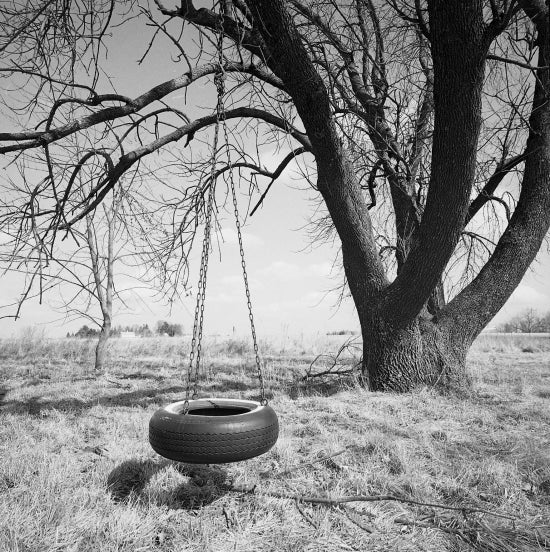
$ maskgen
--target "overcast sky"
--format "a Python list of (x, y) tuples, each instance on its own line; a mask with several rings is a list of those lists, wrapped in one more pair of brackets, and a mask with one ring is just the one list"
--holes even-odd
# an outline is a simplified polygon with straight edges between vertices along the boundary
[[(337, 245), (327, 244), (310, 247), (309, 237), (304, 227), (315, 208), (311, 190), (292, 179), (292, 171), (288, 171), (273, 187), (264, 205), (247, 223), (244, 236), (250, 284), (259, 334), (279, 334), (320, 333), (345, 329), (358, 330), (358, 322), (351, 300), (346, 298), (337, 309), (338, 293), (333, 290), (341, 285), (342, 276), (339, 264), (334, 265), (338, 249)], [(248, 321), (234, 227), (229, 219), (223, 222), (222, 260), (213, 254), (209, 273), (205, 333), (247, 333)], [(115, 77), (114, 82), (120, 93), (134, 97), (146, 90), (149, 85), (156, 84), (186, 71), (182, 64), (169, 63), (152, 54), (139, 67), (127, 61), (139, 59), (144, 47), (143, 37), (151, 35), (151, 29), (137, 28), (135, 23), (118, 31), (121, 35), (113, 37), (108, 62)], [(492, 326), (530, 307), (542, 312), (550, 311), (550, 256), (542, 251), (538, 261), (528, 273), (506, 306), (493, 321)], [(115, 325), (154, 323), (161, 318), (182, 324), (187, 332), (191, 329), (195, 297), (189, 297), (174, 307), (171, 316), (165, 305), (151, 301), (146, 292), (140, 291), (128, 298), (128, 309), (119, 309), (114, 321)], [(48, 306), (30, 302), (23, 308), (21, 320), (0, 319), (0, 337), (16, 335), (24, 328), (37, 323), (49, 336), (61, 336), (78, 329), (86, 320), (67, 322)], [(0, 279), (0, 305), (16, 301), (21, 291), (21, 276), (7, 274)], [(199, 85), (187, 98), (181, 93), (178, 98), (186, 112), (196, 98), (210, 99), (209, 93)], [(198, 277), (196, 263), (190, 280), (194, 287)], [(7, 131), (12, 125), (0, 120)], [(275, 156), (270, 168), (275, 168)]]

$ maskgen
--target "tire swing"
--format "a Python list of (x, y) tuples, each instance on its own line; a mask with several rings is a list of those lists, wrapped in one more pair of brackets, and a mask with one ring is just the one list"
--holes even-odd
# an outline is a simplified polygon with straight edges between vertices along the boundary
[[(236, 196), (228, 149), (227, 131), (223, 109), (224, 84), (223, 79), (223, 58), (221, 54), (221, 38), (224, 34), (220, 32), (219, 50), (220, 54), (220, 72), (215, 78), (218, 94), (217, 113), (211, 162), (210, 184), (206, 204), (205, 225), (193, 331), (188, 369), (185, 400), (173, 403), (156, 411), (149, 422), (149, 441), (155, 452), (166, 458), (180, 462), (204, 464), (229, 463), (253, 458), (267, 452), (277, 441), (279, 429), (277, 415), (267, 403), (252, 310)], [(229, 176), (248, 311), (255, 356), (255, 360), (260, 389), (260, 401), (219, 398), (198, 398), (198, 384), (209, 250), (211, 233), (211, 222), (214, 202), (216, 175), (216, 156), (220, 119), (223, 125), (229, 168)]]

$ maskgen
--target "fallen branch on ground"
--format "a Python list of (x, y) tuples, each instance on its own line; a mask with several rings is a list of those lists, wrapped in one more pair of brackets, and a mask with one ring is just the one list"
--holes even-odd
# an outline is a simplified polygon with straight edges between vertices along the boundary
[[(514, 516), (474, 507), (460, 507), (434, 503), (426, 503), (390, 495), (370, 495), (344, 496), (332, 498), (327, 497), (305, 496), (277, 491), (258, 491), (257, 486), (231, 485), (227, 490), (247, 494), (263, 494), (272, 497), (293, 500), (299, 512), (309, 524), (316, 528), (318, 523), (300, 506), (304, 503), (308, 503), (334, 507), (355, 525), (368, 533), (372, 532), (374, 528), (363, 524), (356, 516), (350, 515), (348, 508), (355, 514), (360, 514), (346, 504), (354, 502), (371, 502), (392, 501), (426, 507), (443, 509), (462, 513), (464, 517), (438, 517), (435, 513), (415, 519), (398, 516), (393, 521), (397, 524), (429, 529), (438, 529), (467, 543), (477, 552), (516, 552), (519, 546), (525, 545), (530, 547), (536, 545), (537, 549), (546, 550), (550, 549), (550, 539), (531, 526), (517, 527), (518, 522), (524, 525), (520, 519)], [(475, 513), (483, 514), (512, 521), (512, 527), (489, 526), (480, 519), (467, 518), (466, 515)]]
[(443, 509), (460, 512), (464, 514), (480, 513), (510, 520), (517, 520), (517, 518), (508, 514), (503, 514), (479, 508), (462, 506), (451, 506), (442, 504), (422, 502), (393, 495), (357, 495), (334, 497), (306, 496), (278, 491), (257, 491), (257, 485), (231, 485), (228, 489), (229, 491), (248, 494), (262, 494), (277, 498), (288, 499), (301, 502), (331, 506), (335, 506), (355, 502), (372, 502), (391, 501), (426, 507)]

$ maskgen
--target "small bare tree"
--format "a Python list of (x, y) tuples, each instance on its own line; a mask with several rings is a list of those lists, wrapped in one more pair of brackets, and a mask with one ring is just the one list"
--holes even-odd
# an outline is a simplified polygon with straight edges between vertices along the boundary
[(95, 213), (91, 213), (86, 216), (86, 243), (89, 253), (94, 284), (90, 292), (97, 300), (101, 309), (102, 319), (101, 328), (95, 354), (95, 367), (96, 373), (104, 369), (106, 346), (110, 335), (113, 316), (113, 295), (115, 291), (114, 278), (114, 266), (116, 261), (115, 244), (117, 213), (119, 201), (114, 193), (111, 203), (104, 202), (102, 207), (105, 218), (105, 242), (103, 246), (107, 250), (102, 254), (98, 237), (98, 233), (94, 219)]
[[(12, 251), (0, 256), (0, 269), (6, 272), (16, 272), (26, 276), (20, 297), (12, 304), (3, 306), (3, 317), (19, 318), (27, 301), (34, 298), (42, 302), (46, 295), (53, 308), (63, 314), (66, 320), (86, 319), (100, 328), (99, 336), (95, 351), (95, 369), (98, 374), (105, 368), (106, 345), (111, 333), (114, 302), (124, 306), (130, 297), (139, 300), (139, 289), (151, 289), (152, 279), (140, 268), (141, 258), (136, 252), (136, 225), (132, 223), (131, 207), (135, 209), (138, 202), (123, 185), (109, 194), (97, 209), (89, 213), (70, 229), (70, 238), (57, 243), (57, 247), (48, 249), (47, 262), (43, 262), (42, 251), (34, 246), (25, 247), (18, 234), (11, 235), (4, 231), (5, 246)], [(89, 191), (90, 182), (94, 182), (93, 167), (78, 171), (73, 183), (80, 191), (80, 201), (84, 201)], [(131, 282), (125, 287), (115, 285), (115, 274)], [(13, 212), (17, 209), (15, 205), (9, 205), (6, 197), (3, 201), (4, 208)], [(152, 215), (148, 211), (147, 218), (149, 227), (153, 226)]]
[[(35, 276), (34, 268), (39, 259), (28, 255), (16, 257), (12, 255), (2, 258), (1, 267), (5, 272), (17, 272), (26, 276), (22, 294), (12, 305), (3, 305), (4, 317), (18, 318), (22, 316), (25, 303), (34, 298), (42, 302), (46, 296), (53, 308), (63, 314), (66, 320), (86, 319), (100, 328), (99, 337), (95, 352), (95, 370), (99, 373), (104, 369), (106, 345), (111, 332), (114, 302), (125, 303), (130, 293), (135, 294), (135, 289), (144, 285), (139, 283), (129, 288), (115, 287), (115, 264), (119, 261), (122, 267), (128, 259), (135, 256), (126, 249), (127, 240), (121, 240), (120, 199), (115, 196), (104, 202), (96, 212), (88, 214), (83, 221), (83, 231), (73, 228), (73, 237), (78, 246), (73, 245), (69, 252), (66, 247), (52, 253), (48, 265), (42, 268), (39, 275)], [(42, 281), (36, 287), (34, 278), (38, 278)]]

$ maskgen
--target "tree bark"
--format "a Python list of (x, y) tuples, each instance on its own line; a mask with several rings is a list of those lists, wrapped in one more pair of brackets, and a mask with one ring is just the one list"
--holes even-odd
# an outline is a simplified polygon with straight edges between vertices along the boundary
[(371, 390), (405, 392), (421, 386), (437, 387), (444, 390), (462, 393), (471, 385), (466, 369), (466, 357), (467, 349), (460, 341), (455, 340), (452, 332), (444, 330), (429, 320), (419, 317), (405, 328), (396, 328), (380, 320), (362, 327), (363, 343), (363, 359), (362, 374), (365, 382)]
[(431, 46), (434, 72), (434, 125), (431, 175), (426, 204), (413, 246), (402, 269), (395, 280), (385, 292), (384, 309), (394, 325), (404, 328), (420, 313), (436, 286), (456, 246), (462, 231), (475, 175), (478, 138), (481, 126), (481, 96), (484, 77), (485, 57), (488, 46), (483, 18), (483, 3), (479, 0), (469, 2), (432, 0), (428, 2), (430, 21)]
[(95, 351), (95, 372), (100, 373), (104, 370), (105, 366), (105, 360), (107, 347), (107, 343), (110, 336), (111, 328), (111, 318), (109, 317), (104, 318), (102, 327), (99, 336)]

